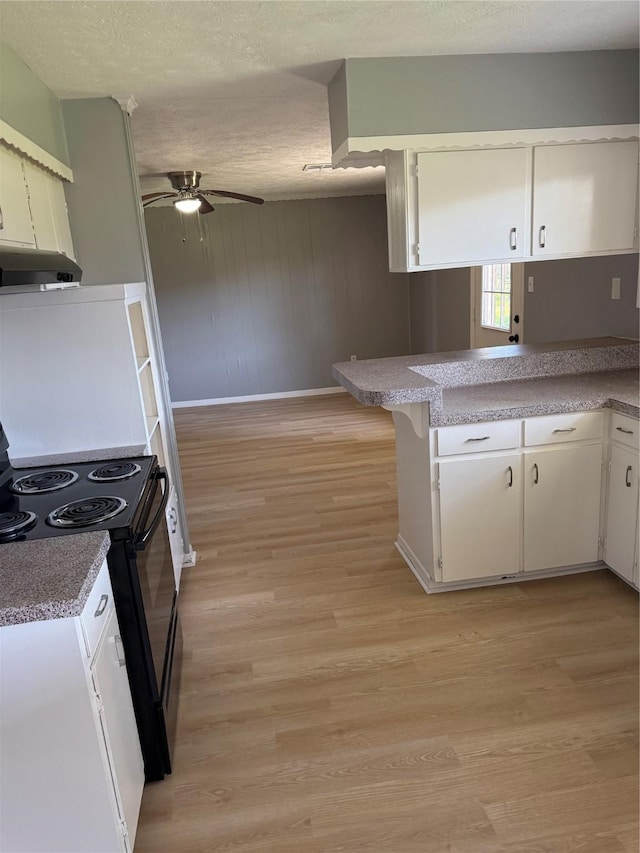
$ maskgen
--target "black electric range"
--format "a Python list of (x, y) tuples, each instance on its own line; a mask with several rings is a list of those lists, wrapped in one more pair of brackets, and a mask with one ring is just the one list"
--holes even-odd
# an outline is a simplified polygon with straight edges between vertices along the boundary
[(27, 468), (4, 467), (4, 483), (0, 482), (0, 542), (34, 540), (87, 531), (118, 530), (117, 538), (128, 537), (137, 526), (137, 518), (144, 505), (144, 497), (152, 472), (157, 465), (156, 457), (145, 456), (122, 459)]
[(165, 513), (170, 487), (166, 470), (159, 466), (155, 455), (29, 468), (12, 468), (8, 456), (8, 441), (0, 424), (0, 560), (3, 545), (77, 534), (90, 531), (107, 531), (111, 540), (107, 560), (120, 633), (122, 640), (147, 781), (158, 780), (171, 771), (180, 679), (182, 642), (170, 542)]

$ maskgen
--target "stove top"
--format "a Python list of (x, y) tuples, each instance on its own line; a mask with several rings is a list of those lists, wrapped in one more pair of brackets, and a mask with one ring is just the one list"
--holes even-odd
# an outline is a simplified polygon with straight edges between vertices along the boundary
[(35, 469), (8, 469), (8, 475), (0, 487), (0, 543), (39, 539), (79, 532), (102, 530), (121, 531), (124, 537), (133, 529), (149, 479), (157, 464), (155, 455), (132, 458), (49, 466)]

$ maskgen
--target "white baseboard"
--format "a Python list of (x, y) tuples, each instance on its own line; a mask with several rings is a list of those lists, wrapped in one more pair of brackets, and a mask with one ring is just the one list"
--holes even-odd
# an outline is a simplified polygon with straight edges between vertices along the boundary
[(518, 572), (508, 576), (493, 577), (444, 583), (434, 581), (415, 557), (399, 534), (397, 540), (394, 545), (424, 590), (429, 594), (507, 584), (557, 577), (565, 575), (597, 571), (610, 568), (601, 561), (594, 563), (579, 565), (567, 568), (543, 570), (532, 572)]
[(302, 390), (230, 397), (187, 401), (172, 402), (173, 409), (227, 404), (290, 398), (345, 393), (346, 389), (341, 386), (334, 386), (332, 387)]

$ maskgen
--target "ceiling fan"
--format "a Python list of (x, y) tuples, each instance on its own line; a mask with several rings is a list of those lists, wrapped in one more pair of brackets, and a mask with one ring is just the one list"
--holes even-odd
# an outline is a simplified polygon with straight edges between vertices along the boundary
[(173, 203), (178, 210), (184, 213), (198, 212), (204, 214), (213, 212), (214, 208), (205, 197), (211, 195), (235, 199), (256, 204), (264, 204), (264, 199), (230, 191), (199, 188), (201, 172), (197, 171), (181, 171), (166, 173), (174, 192), (156, 192), (142, 195), (142, 203), (144, 208), (162, 199), (174, 198)]

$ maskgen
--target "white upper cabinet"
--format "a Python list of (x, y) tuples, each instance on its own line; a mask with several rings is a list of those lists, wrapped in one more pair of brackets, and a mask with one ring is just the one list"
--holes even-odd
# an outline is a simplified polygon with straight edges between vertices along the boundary
[(29, 204), (28, 192), (22, 164), (22, 158), (10, 149), (0, 145), (0, 242), (10, 245), (19, 246), (35, 247), (36, 243)]
[(29, 205), (38, 249), (57, 251), (73, 258), (74, 255), (63, 183), (49, 172), (25, 160), (24, 168), (29, 197)]
[(538, 147), (534, 149), (533, 216), (532, 255), (537, 256), (556, 256), (562, 254), (586, 254), (633, 250), (638, 180), (638, 143), (627, 141)]
[(63, 182), (49, 171), (26, 159), (4, 145), (0, 145), (0, 203), (1, 215), (0, 242), (8, 245), (28, 247), (61, 252), (69, 257), (74, 256)]
[(638, 141), (632, 141), (593, 142), (429, 152), (391, 151), (386, 154), (386, 179), (390, 269), (397, 272), (579, 256), (624, 253), (637, 251)]
[(482, 262), (505, 256), (517, 261), (525, 256), (530, 151), (523, 148), (506, 149), (425, 153), (417, 154), (418, 194), (418, 261), (420, 265), (450, 264), (462, 261)]

